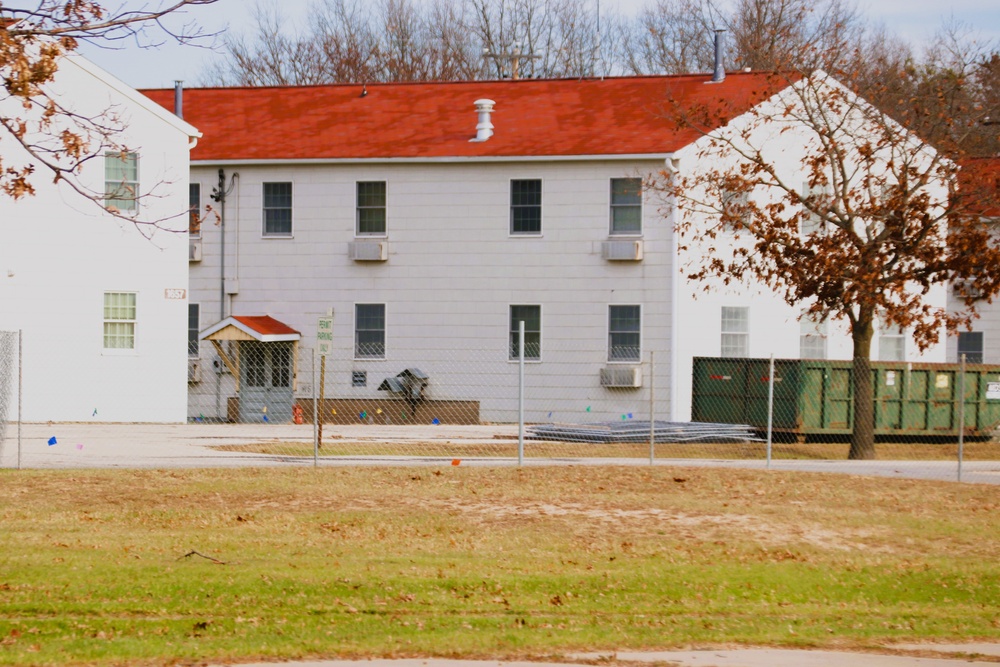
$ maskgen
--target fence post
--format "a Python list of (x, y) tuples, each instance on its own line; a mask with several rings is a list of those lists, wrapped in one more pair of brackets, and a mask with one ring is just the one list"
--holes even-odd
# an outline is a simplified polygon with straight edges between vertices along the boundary
[(653, 465), (655, 461), (655, 411), (654, 394), (655, 390), (654, 371), (654, 351), (650, 350), (650, 376), (649, 380), (650, 384), (649, 395), (649, 418), (650, 422), (649, 445), (649, 457), (650, 465)]
[(18, 358), (18, 415), (17, 420), (18, 424), (17, 429), (17, 469), (21, 470), (22, 444), (22, 420), (23, 398), (23, 330), (18, 329), (18, 346), (17, 350)]
[(313, 347), (312, 354), (312, 364), (311, 369), (313, 389), (313, 408), (314, 463), (314, 467), (318, 467), (319, 435), (319, 413), (316, 360), (317, 349)]
[(519, 321), (518, 340), (518, 360), (519, 372), (518, 395), (518, 417), (519, 421), (518, 442), (518, 465), (523, 467), (524, 445), (524, 356), (525, 323), (523, 319)]
[(773, 352), (770, 357), (769, 367), (768, 388), (768, 413), (767, 436), (767, 461), (766, 466), (769, 470), (771, 466), (772, 452), (773, 418), (774, 390), (775, 378), (775, 374), (774, 370), (775, 366)]
[(959, 430), (958, 437), (958, 458), (957, 479), (958, 483), (962, 481), (962, 475), (964, 452), (965, 400), (965, 377), (966, 353), (960, 354), (960, 369), (958, 393), (958, 426)]

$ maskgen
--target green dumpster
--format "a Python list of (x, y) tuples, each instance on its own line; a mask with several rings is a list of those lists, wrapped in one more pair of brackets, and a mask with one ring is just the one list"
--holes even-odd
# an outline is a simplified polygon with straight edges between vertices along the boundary
[[(957, 436), (959, 425), (959, 388), (961, 369), (958, 364), (921, 364), (901, 362), (872, 362), (876, 436)], [(852, 365), (849, 361), (775, 359), (773, 428), (775, 432), (801, 436), (848, 435), (853, 430), (853, 396)], [(693, 369), (692, 421), (748, 424), (763, 429), (767, 428), (769, 359), (746, 359), (695, 357)], [(965, 391), (963, 400), (965, 435), (975, 437), (990, 437), (1000, 422), (1000, 366), (966, 365), (964, 381)]]

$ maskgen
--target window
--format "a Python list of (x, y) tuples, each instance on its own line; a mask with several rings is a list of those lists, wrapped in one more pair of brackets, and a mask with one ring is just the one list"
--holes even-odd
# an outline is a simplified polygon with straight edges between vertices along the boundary
[(357, 236), (374, 235), (386, 235), (386, 182), (357, 182)]
[(367, 371), (352, 371), (352, 387), (367, 387)]
[(263, 235), (268, 236), (290, 236), (292, 232), (292, 184), (287, 182), (279, 183), (263, 183), (263, 216), (264, 224)]
[(722, 209), (727, 218), (722, 221), (721, 230), (727, 232), (738, 232), (736, 223), (737, 219), (741, 224), (746, 224), (747, 217), (747, 208), (749, 201), (749, 192), (736, 192), (728, 190), (724, 190), (721, 195), (721, 201)]
[(896, 325), (891, 325), (881, 322), (879, 332), (879, 360), (884, 361), (901, 361), (905, 360), (905, 335), (903, 329)]
[[(800, 226), (800, 236), (805, 237), (815, 233), (827, 234), (827, 223), (822, 217), (810, 211), (804, 211), (804, 216), (801, 221)], [(829, 205), (828, 199), (832, 193), (831, 189), (827, 186), (818, 185), (813, 187), (806, 183), (803, 188), (803, 198), (817, 198), (817, 200), (813, 205), (822, 208)]]
[(199, 344), (200, 346), (199, 333), (200, 305), (189, 303), (188, 308), (188, 355), (195, 358), (199, 356)]
[(983, 332), (959, 332), (958, 337), (958, 358), (960, 362), (964, 353), (966, 363), (975, 364), (979, 364), (983, 363), (984, 355), (984, 343)]
[(533, 180), (511, 180), (511, 219), (510, 234), (541, 234), (541, 180), (535, 179)]
[(137, 294), (128, 292), (105, 292), (104, 300), (103, 346), (105, 350), (128, 350), (135, 349), (136, 313)]
[(271, 386), (277, 388), (290, 387), (292, 376), (292, 352), (290, 344), (284, 343), (272, 346), (270, 351), (271, 355)]
[(609, 309), (609, 361), (639, 361), (641, 352), (641, 319), (641, 309), (639, 305), (611, 305)]
[(355, 304), (355, 358), (385, 358), (385, 304)]
[(612, 178), (611, 182), (610, 213), (611, 218), (610, 231), (612, 235), (620, 234), (635, 235), (642, 233), (642, 182), (640, 178)]
[(523, 320), (525, 329), (524, 340), (525, 344), (524, 355), (525, 360), (540, 360), (540, 337), (541, 333), (540, 320), (540, 305), (510, 305), (510, 359), (519, 359), (519, 323)]
[(721, 357), (745, 358), (749, 356), (749, 326), (748, 307), (721, 307)]
[(122, 151), (105, 153), (105, 207), (120, 211), (136, 212), (137, 208), (138, 188), (138, 154), (133, 152)]
[(200, 183), (189, 183), (189, 235), (196, 238), (201, 236), (201, 232), (200, 226), (201, 224), (201, 190)]
[(800, 319), (800, 359), (827, 359), (827, 321), (818, 319), (804, 313)]

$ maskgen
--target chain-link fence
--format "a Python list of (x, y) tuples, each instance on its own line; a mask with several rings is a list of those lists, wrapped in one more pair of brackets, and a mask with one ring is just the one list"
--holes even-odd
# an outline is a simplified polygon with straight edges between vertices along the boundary
[(18, 364), (20, 357), (19, 333), (0, 331), (0, 466), (4, 460), (7, 428), (8, 423), (18, 421), (17, 406), (17, 401), (19, 394), (17, 383), (18, 375)]
[[(1000, 366), (871, 363), (872, 413), (860, 419), (873, 425), (865, 438), (855, 434), (857, 386), (850, 361), (701, 358), (673, 359), (668, 352), (618, 348), (611, 362), (606, 348), (583, 342), (559, 345), (513, 339), (507, 350), (449, 346), (432, 338), (402, 354), (383, 348), (318, 353), (293, 341), (233, 340), (203, 345), (188, 362), (187, 383), (177, 382), (176, 392), (187, 392), (187, 423), (108, 423), (101, 413), (129, 414), (129, 405), (144, 406), (145, 395), (128, 387), (118, 394), (112, 410), (101, 406), (77, 422), (44, 420), (45, 392), (20, 395), (18, 375), (35, 373), (44, 359), (22, 360), (17, 334), (0, 333), (0, 424), (7, 424), (5, 441), (0, 429), (0, 465), (11, 467), (299, 465), (421, 463), (469, 465), (523, 463), (736, 465), (747, 467), (834, 471), (990, 482), (1000, 478), (1000, 445), (993, 436), (1000, 421)], [(17, 406), (23, 402), (32, 416), (24, 423), (17, 422)], [(101, 382), (100, 378), (74, 378), (68, 368), (65, 382)]]

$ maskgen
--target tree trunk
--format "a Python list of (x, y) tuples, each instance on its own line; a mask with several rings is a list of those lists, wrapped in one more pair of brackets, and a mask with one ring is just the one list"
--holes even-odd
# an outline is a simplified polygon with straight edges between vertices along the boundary
[(875, 460), (874, 431), (874, 407), (873, 386), (870, 360), (871, 344), (873, 336), (873, 317), (861, 316), (852, 330), (853, 348), (852, 373), (853, 387), (853, 406), (854, 418), (848, 458), (852, 460)]

